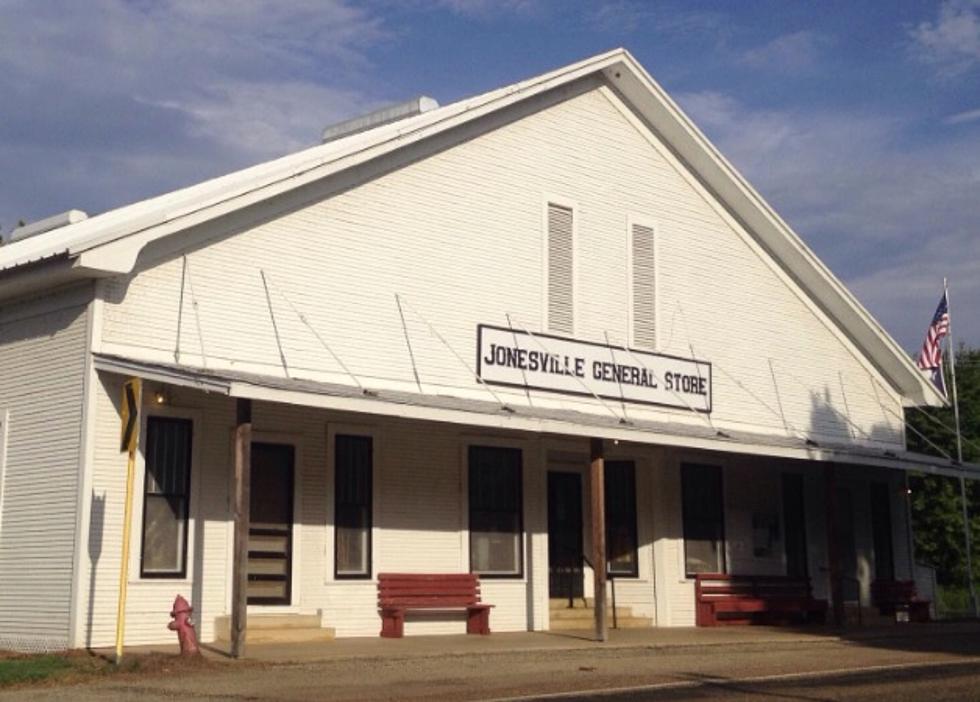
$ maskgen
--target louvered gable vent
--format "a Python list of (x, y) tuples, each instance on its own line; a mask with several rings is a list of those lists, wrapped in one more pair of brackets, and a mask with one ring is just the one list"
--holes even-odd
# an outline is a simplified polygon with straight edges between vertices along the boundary
[(573, 331), (573, 214), (572, 209), (548, 203), (548, 277), (547, 314), (548, 329), (553, 332), (571, 335)]
[(636, 345), (651, 348), (656, 348), (656, 321), (654, 231), (650, 227), (634, 224), (631, 233), (632, 263), (632, 300), (633, 340)]

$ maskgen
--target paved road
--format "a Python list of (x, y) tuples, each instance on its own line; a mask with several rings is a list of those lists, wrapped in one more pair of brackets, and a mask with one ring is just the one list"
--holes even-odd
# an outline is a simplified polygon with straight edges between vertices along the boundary
[(290, 664), (212, 663), (203, 668), (174, 669), (169, 676), (116, 676), (84, 685), (9, 691), (0, 698), (54, 701), (213, 699), (238, 700), (426, 700), (550, 699), (619, 701), (628, 700), (749, 699), (780, 700), (980, 700), (980, 638), (974, 633), (930, 635), (857, 642), (835, 641), (796, 643), (742, 644), (738, 648), (714, 646), (661, 650), (647, 648), (591, 649), (449, 655), (427, 658), (391, 656)]
[[(605, 690), (600, 693), (565, 693), (515, 698), (526, 702), (652, 702), (711, 699), (820, 700), (838, 700), (859, 701), (886, 700), (893, 702), (904, 700), (980, 700), (980, 661), (971, 660), (964, 662), (876, 666), (861, 670), (735, 678), (701, 677), (687, 681)], [(505, 702), (514, 702), (514, 697)]]

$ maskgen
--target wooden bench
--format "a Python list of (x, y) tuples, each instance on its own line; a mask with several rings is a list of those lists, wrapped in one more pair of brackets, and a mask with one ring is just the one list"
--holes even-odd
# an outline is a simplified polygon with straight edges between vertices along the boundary
[(382, 621), (381, 636), (395, 638), (403, 637), (405, 615), (408, 611), (421, 610), (433, 611), (465, 609), (467, 613), (467, 634), (490, 634), (489, 621), (489, 611), (493, 606), (481, 602), (479, 577), (474, 574), (413, 574), (383, 573), (378, 575), (378, 606)]
[(915, 622), (926, 622), (930, 620), (930, 601), (919, 598), (914, 581), (880, 580), (875, 580), (871, 586), (872, 601), (882, 615), (893, 615), (898, 611), (907, 611), (909, 615), (909, 620)]
[(696, 576), (695, 592), (696, 596), (696, 626), (713, 626), (730, 624), (774, 623), (794, 620), (825, 622), (828, 605), (827, 601), (813, 598), (809, 579), (785, 576), (736, 575), (713, 573), (703, 573)]

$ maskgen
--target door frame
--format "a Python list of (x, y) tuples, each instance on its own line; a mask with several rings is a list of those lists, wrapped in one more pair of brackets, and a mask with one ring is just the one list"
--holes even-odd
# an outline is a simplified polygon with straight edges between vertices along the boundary
[[(302, 552), (302, 505), (301, 500), (303, 479), (304, 453), (304, 438), (301, 434), (270, 431), (252, 431), (252, 443), (281, 444), (293, 446), (294, 455), (293, 478), (293, 522), (291, 536), (290, 573), (290, 605), (247, 604), (247, 611), (254, 613), (276, 613), (283, 614), (300, 613), (302, 609), (301, 604), (302, 560), (299, 556)], [(234, 524), (232, 520), (229, 530), (228, 542), (229, 554), (233, 553)], [(233, 568), (228, 567), (228, 590), (230, 599)], [(231, 437), (234, 439), (234, 430)]]

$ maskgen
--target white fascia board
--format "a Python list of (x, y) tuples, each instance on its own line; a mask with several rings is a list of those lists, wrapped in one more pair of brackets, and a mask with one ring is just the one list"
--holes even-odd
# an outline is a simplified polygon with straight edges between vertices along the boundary
[(0, 300), (6, 300), (48, 290), (93, 277), (76, 269), (71, 261), (65, 257), (53, 257), (30, 267), (10, 272), (0, 278)]
[(188, 369), (186, 373), (159, 367), (150, 367), (138, 361), (129, 361), (119, 358), (107, 358), (96, 355), (94, 359), (94, 366), (97, 371), (108, 372), (128, 377), (138, 377), (147, 381), (195, 389), (208, 393), (226, 395), (230, 394), (230, 383), (221, 379), (204, 376), (192, 369)]

